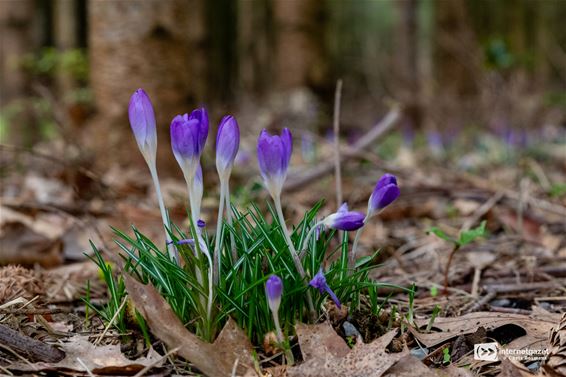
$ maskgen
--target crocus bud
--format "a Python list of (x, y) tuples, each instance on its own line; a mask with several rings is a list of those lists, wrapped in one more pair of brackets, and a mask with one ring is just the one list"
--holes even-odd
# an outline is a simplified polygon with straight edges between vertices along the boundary
[(400, 195), (400, 191), (397, 185), (397, 180), (395, 176), (391, 174), (384, 174), (379, 180), (376, 185), (373, 192), (370, 197), (368, 203), (368, 212), (367, 219), (376, 214), (397, 199)]
[(234, 160), (238, 151), (240, 140), (240, 133), (238, 124), (235, 118), (230, 115), (226, 115), (221, 121), (218, 129), (216, 141), (216, 165), (219, 176), (226, 179), (229, 175), (234, 162)]
[(155, 164), (156, 154), (157, 137), (156, 130), (156, 122), (152, 104), (146, 92), (142, 89), (138, 89), (133, 94), (130, 99), (128, 112), (129, 120), (139, 148), (147, 163)]
[(343, 203), (337, 212), (332, 214), (328, 216), (324, 219), (323, 224), (328, 227), (339, 230), (348, 231), (352, 231), (361, 228), (364, 224), (365, 215), (361, 212), (349, 211), (346, 203)]
[(193, 179), (208, 135), (208, 117), (205, 109), (197, 109), (190, 114), (178, 115), (172, 120), (170, 128), (172, 149), (176, 159), (184, 173), (185, 179), (189, 181)]
[(259, 135), (257, 147), (258, 160), (261, 174), (268, 190), (273, 198), (279, 197), (286, 177), (292, 151), (292, 137), (290, 131), (285, 127), (280, 136), (276, 135), (271, 135), (264, 129)]
[(324, 292), (328, 293), (331, 298), (339, 309), (341, 308), (341, 304), (335, 293), (331, 290), (326, 281), (326, 279), (321, 268), (317, 274), (313, 278), (308, 284), (313, 287), (318, 289), (320, 293), (324, 293)]
[(283, 288), (283, 283), (281, 279), (276, 275), (271, 275), (266, 282), (266, 294), (268, 302), (270, 308), (273, 313), (277, 313), (280, 305)]

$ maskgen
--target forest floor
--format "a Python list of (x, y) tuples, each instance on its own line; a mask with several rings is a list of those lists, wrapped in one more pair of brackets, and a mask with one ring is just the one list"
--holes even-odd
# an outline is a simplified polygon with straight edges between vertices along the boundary
[[(425, 148), (397, 150), (393, 159), (387, 150), (350, 153), (342, 165), (344, 199), (354, 209), (363, 211), (376, 179), (385, 171), (397, 175), (402, 196), (366, 228), (359, 243), (365, 256), (379, 249), (372, 277), (381, 282), (404, 287), (416, 286), (414, 297), (389, 285), (378, 292), (385, 300), (379, 317), (363, 308), (349, 313), (328, 305), (328, 315), (316, 325), (298, 325), (293, 339), (300, 362), (294, 367), (277, 365), (280, 355), (258, 346), (256, 366), (249, 365), (248, 375), (301, 376), (495, 376), (564, 375), (566, 371), (566, 187), (566, 146), (549, 143), (523, 153), (500, 145), (469, 153), (448, 152), (434, 156)], [(184, 359), (175, 355), (175, 346), (166, 347), (157, 336), (149, 351), (139, 331), (120, 334), (86, 308), (87, 282), (91, 303), (104, 303), (108, 297), (97, 266), (83, 255), (90, 250), (90, 239), (106, 253), (116, 253), (111, 226), (126, 230), (133, 224), (160, 243), (161, 221), (150, 179), (144, 167), (113, 166), (103, 174), (95, 173), (67, 157), (68, 150), (50, 144), (27, 152), (3, 149), (1, 165), (8, 168), (2, 182), (0, 265), (9, 265), (0, 268), (0, 375), (198, 375)], [(333, 173), (312, 174), (322, 162), (332, 160), (332, 146), (321, 146), (312, 162), (296, 156), (288, 179), (292, 186), (284, 193), (284, 207), (289, 220), (293, 223), (317, 201), (325, 197), (325, 215), (337, 206)], [(252, 158), (249, 167), (234, 170), (235, 205), (245, 205), (252, 197), (264, 202), (257, 178), (248, 172), (256, 169)], [(174, 221), (183, 223), (185, 212), (185, 185), (179, 176), (162, 180), (165, 199)], [(455, 251), (445, 280), (446, 265), (455, 245), (428, 232), (434, 226), (455, 239), (461, 232), (477, 227), (485, 220), (488, 234)], [(214, 223), (217, 190), (212, 165), (205, 165), (206, 192), (203, 204), (203, 219)], [(500, 353), (489, 348), (496, 342)], [(35, 266), (29, 270), (15, 265)], [(481, 349), (473, 346), (487, 342)]]

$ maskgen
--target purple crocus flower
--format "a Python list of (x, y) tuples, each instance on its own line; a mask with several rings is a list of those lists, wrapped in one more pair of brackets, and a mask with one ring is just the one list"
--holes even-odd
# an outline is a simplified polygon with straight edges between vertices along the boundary
[(325, 277), (321, 268), (317, 274), (313, 278), (309, 283), (312, 287), (319, 289), (320, 293), (324, 293), (324, 292), (328, 293), (331, 298), (339, 309), (341, 308), (341, 304), (339, 300), (335, 294), (328, 285)]
[(145, 91), (140, 88), (133, 93), (130, 100), (128, 110), (129, 120), (140, 151), (148, 163), (155, 163), (156, 153), (157, 138), (156, 129), (156, 122), (153, 107), (149, 97)]
[(227, 115), (222, 118), (218, 129), (216, 141), (216, 164), (218, 173), (222, 177), (229, 175), (237, 153), (239, 148), (240, 138), (240, 132), (238, 124), (235, 118), (231, 115)]
[(365, 216), (362, 212), (350, 211), (349, 212), (347, 203), (343, 203), (336, 213), (331, 214), (324, 219), (324, 225), (334, 229), (347, 231), (351, 231), (356, 230), (360, 228), (364, 225)]
[(192, 180), (196, 172), (198, 162), (202, 153), (208, 134), (208, 117), (205, 109), (197, 109), (190, 114), (178, 115), (172, 120), (170, 128), (172, 149), (176, 159), (183, 171), (187, 180)]
[(283, 128), (281, 135), (271, 135), (264, 129), (260, 134), (257, 145), (257, 152), (260, 171), (268, 190), (273, 198), (279, 197), (285, 180), (292, 152), (292, 134), (287, 128)]
[(197, 222), (197, 226), (200, 228), (204, 228), (206, 226), (206, 222), (204, 220), (200, 219)]
[(391, 174), (384, 174), (378, 181), (368, 201), (368, 210), (367, 219), (374, 215), (386, 207), (398, 198), (400, 194), (400, 191), (397, 184), (397, 180), (395, 176)]
[(276, 275), (271, 275), (266, 282), (266, 288), (265, 286), (266, 294), (269, 306), (272, 312), (277, 313), (280, 305), (283, 288), (283, 283), (281, 279)]

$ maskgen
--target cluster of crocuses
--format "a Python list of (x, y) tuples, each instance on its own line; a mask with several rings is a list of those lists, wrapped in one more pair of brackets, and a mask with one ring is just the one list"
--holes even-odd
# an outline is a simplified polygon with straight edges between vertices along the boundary
[[(193, 240), (180, 240), (177, 244), (171, 241), (171, 227), (160, 189), (156, 166), (156, 151), (157, 139), (155, 115), (150, 99), (143, 89), (139, 89), (132, 95), (129, 106), (129, 119), (139, 148), (147, 163), (153, 180), (166, 233), (169, 256), (179, 262), (177, 247), (180, 243), (189, 244), (195, 253), (203, 253), (208, 261), (208, 292), (207, 313), (210, 319), (214, 284), (218, 282), (221, 274), (223, 244), (221, 240), (222, 223), (225, 211), (227, 220), (231, 225), (229, 182), (230, 175), (239, 146), (240, 136), (239, 126), (235, 118), (229, 115), (222, 118), (219, 125), (216, 140), (216, 166), (220, 179), (220, 198), (214, 250), (209, 250), (202, 234), (202, 228), (206, 225), (200, 218), (200, 210), (203, 193), (203, 181), (200, 160), (208, 136), (209, 122), (207, 111), (203, 108), (197, 109), (188, 114), (174, 116), (170, 126), (171, 145), (174, 155), (182, 171), (187, 184)], [(265, 129), (260, 133), (257, 144), (257, 155), (260, 171), (265, 185), (273, 200), (280, 225), (297, 271), (306, 283), (309, 279), (302, 265), (301, 256), (291, 240), (289, 231), (286, 227), (281, 205), (281, 195), (292, 153), (292, 134), (286, 127), (279, 135), (271, 135)], [(306, 249), (310, 238), (321, 226), (344, 231), (357, 231), (350, 257), (350, 267), (353, 268), (356, 257), (357, 244), (362, 230), (368, 220), (394, 201), (399, 195), (396, 177), (386, 173), (378, 182), (369, 200), (367, 214), (349, 210), (345, 203), (336, 212), (328, 216), (312, 227), (300, 249)], [(283, 283), (279, 277), (273, 275), (266, 281), (266, 292), (269, 304), (272, 311), (279, 339), (281, 334), (277, 313), (283, 289)], [(336, 304), (340, 306), (338, 299), (327, 283), (322, 270), (310, 279), (310, 286), (327, 293)], [(311, 292), (307, 288), (306, 299), (311, 315), (315, 315)], [(238, 257), (233, 238), (231, 238), (231, 252), (227, 253), (235, 264)], [(199, 281), (203, 282), (202, 271), (195, 271)]]

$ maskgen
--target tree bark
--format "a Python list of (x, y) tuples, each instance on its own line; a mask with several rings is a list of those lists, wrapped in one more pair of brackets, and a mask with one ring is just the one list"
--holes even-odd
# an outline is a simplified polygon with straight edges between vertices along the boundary
[[(33, 0), (9, 0), (0, 2), (0, 57), (0, 106), (4, 111), (6, 106), (14, 105), (25, 109), (25, 98), (30, 95), (31, 85), (29, 74), (22, 67), (22, 58), (27, 54), (33, 53), (39, 44), (37, 36), (36, 10)], [(7, 134), (0, 135), (1, 142), (8, 142), (18, 145), (30, 145), (39, 139), (32, 113), (24, 110), (17, 113), (17, 122), (8, 120), (9, 124), (16, 124), (18, 126), (7, 130)]]
[[(105, 165), (104, 156), (114, 159), (130, 160), (136, 145), (128, 124), (127, 113), (129, 98), (136, 89), (142, 87), (147, 91), (154, 105), (158, 127), (158, 165), (172, 165), (169, 138), (169, 123), (176, 114), (189, 112), (192, 105), (203, 100), (205, 88), (204, 24), (204, 0), (171, 0), (165, 1), (155, 0), (133, 1), (112, 0), (98, 1), (90, 0), (88, 9), (89, 21), (90, 79), (98, 115), (87, 129), (87, 136), (99, 152), (111, 150), (112, 153), (97, 153), (101, 158), (97, 162)], [(137, 161), (142, 161), (140, 156)]]
[(273, 8), (276, 32), (275, 47), (275, 83), (277, 88), (284, 90), (307, 86), (316, 89), (328, 88), (328, 75), (327, 54), (324, 37), (325, 25), (325, 15), (324, 2), (317, 0), (273, 0)]

